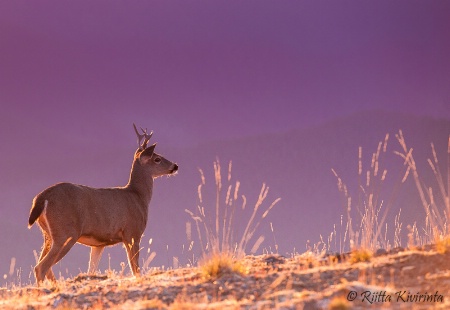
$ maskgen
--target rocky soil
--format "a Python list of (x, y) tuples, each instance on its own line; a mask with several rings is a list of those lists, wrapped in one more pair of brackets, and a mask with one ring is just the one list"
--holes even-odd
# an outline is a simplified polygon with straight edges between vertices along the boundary
[(140, 278), (124, 277), (114, 274), (92, 276), (80, 275), (72, 279), (60, 280), (56, 284), (46, 283), (40, 288), (32, 286), (0, 289), (0, 309), (201, 309), (375, 309), (450, 309), (450, 251), (438, 253), (433, 246), (411, 250), (398, 249), (388, 252), (380, 251), (368, 261), (352, 263), (350, 255), (330, 255), (318, 256), (308, 253), (287, 258), (279, 255), (246, 256), (241, 262), (244, 272), (240, 273), (225, 270), (220, 276), (207, 277), (200, 268), (182, 268), (170, 270), (151, 270)]

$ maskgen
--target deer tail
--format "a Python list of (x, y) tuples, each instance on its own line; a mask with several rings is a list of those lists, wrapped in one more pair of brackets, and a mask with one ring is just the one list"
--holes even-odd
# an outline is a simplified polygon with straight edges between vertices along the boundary
[(44, 199), (40, 197), (36, 197), (33, 201), (32, 207), (30, 213), (28, 224), (28, 228), (30, 228), (39, 217), (48, 205), (48, 200)]

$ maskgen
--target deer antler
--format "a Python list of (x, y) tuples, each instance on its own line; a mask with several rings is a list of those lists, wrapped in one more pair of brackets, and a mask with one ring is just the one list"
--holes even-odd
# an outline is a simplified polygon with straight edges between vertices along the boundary
[[(133, 126), (135, 131), (138, 138), (138, 144), (140, 149), (143, 150), (146, 148), (149, 141), (153, 133), (154, 132), (150, 132), (150, 134), (147, 133), (147, 128), (144, 130), (141, 126), (140, 128), (142, 132), (142, 134), (139, 134), (135, 124), (133, 122)], [(140, 144), (142, 139), (144, 139), (143, 143), (141, 144)]]

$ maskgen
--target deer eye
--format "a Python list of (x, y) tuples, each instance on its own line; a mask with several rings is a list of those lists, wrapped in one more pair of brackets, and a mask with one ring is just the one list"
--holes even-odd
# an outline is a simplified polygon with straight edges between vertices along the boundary
[(156, 162), (158, 165), (161, 161), (161, 158), (157, 157), (154, 159), (155, 164)]

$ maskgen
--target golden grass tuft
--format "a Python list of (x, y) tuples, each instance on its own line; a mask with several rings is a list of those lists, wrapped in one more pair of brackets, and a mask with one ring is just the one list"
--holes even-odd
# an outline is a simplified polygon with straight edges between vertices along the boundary
[(213, 254), (202, 259), (199, 263), (200, 270), (202, 275), (207, 279), (216, 279), (228, 274), (235, 274), (242, 275), (246, 274), (246, 269), (242, 263), (238, 260), (234, 258), (231, 254), (222, 252), (224, 253), (219, 253)]
[[(152, 299), (150, 299), (142, 301), (139, 302), (139, 307), (142, 309), (166, 309), (167, 307), (160, 299), (154, 298)], [(182, 308), (177, 308), (180, 309)]]
[(441, 254), (445, 254), (449, 252), (450, 252), (450, 236), (445, 236), (447, 237), (437, 238), (436, 242), (435, 240), (436, 247), (436, 251)]
[(366, 262), (370, 261), (373, 255), (371, 251), (367, 249), (361, 248), (353, 250), (350, 254), (349, 261), (349, 262), (353, 264), (355, 263), (362, 262)]
[(330, 302), (328, 306), (328, 309), (331, 310), (348, 310), (352, 308), (347, 299), (343, 296), (337, 296), (339, 297), (334, 297)]

